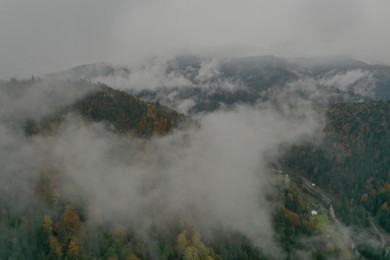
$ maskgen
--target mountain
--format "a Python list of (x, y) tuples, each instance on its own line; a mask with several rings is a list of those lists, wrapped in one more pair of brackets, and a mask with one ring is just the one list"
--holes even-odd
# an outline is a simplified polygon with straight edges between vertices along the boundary
[(325, 56), (323, 57), (308, 57), (292, 58), (291, 61), (309, 70), (312, 74), (316, 75), (326, 73), (330, 71), (336, 70), (336, 71), (340, 70), (363, 69), (369, 69), (371, 65), (361, 61), (344, 56)]
[(294, 147), (283, 160), (286, 167), (302, 173), (313, 182), (318, 184), (335, 197), (339, 197), (337, 209), (345, 223), (370, 227), (370, 215), (375, 217), (382, 228), (390, 233), (390, 212), (387, 206), (390, 199), (390, 160), (388, 156), (390, 144), (390, 116), (388, 112), (390, 108), (390, 101), (385, 102), (347, 103), (332, 104), (327, 111), (327, 124), (325, 128), (326, 137), (320, 145)]
[(323, 75), (335, 75), (344, 73), (348, 71), (356, 70), (365, 71), (371, 73), (375, 86), (373, 90), (372, 97), (377, 100), (390, 100), (389, 82), (390, 84), (390, 67), (385, 65), (375, 65), (368, 64), (358, 60), (349, 58), (344, 56), (336, 56), (332, 57), (325, 57), (303, 58), (296, 58), (291, 60), (307, 69), (310, 74), (317, 78)]
[(50, 79), (71, 80), (75, 81), (83, 79), (86, 80), (92, 80), (98, 77), (106, 77), (114, 75), (122, 75), (124, 76), (129, 73), (129, 70), (124, 67), (117, 68), (105, 62), (100, 63), (88, 64), (77, 66), (68, 70), (60, 72), (47, 74), (46, 77)]
[[(186, 259), (193, 255), (203, 259), (235, 259), (247, 256), (256, 259), (268, 257), (241, 233), (223, 229), (218, 240), (201, 237), (201, 229), (188, 217), (173, 211), (169, 217), (162, 215), (140, 199), (141, 207), (128, 205), (128, 200), (139, 201), (134, 198), (123, 196), (116, 197), (125, 208), (114, 208), (118, 201), (103, 197), (89, 201), (90, 196), (99, 195), (90, 193), (92, 186), (97, 185), (96, 193), (116, 194), (119, 188), (127, 194), (148, 193), (157, 184), (164, 185), (166, 176), (159, 176), (157, 169), (148, 168), (148, 161), (164, 168), (164, 156), (171, 156), (168, 150), (162, 152), (155, 163), (150, 146), (156, 149), (153, 139), (172, 131), (182, 123), (189, 123), (188, 118), (159, 104), (145, 102), (122, 91), (116, 90), (104, 85), (81, 81), (44, 80), (32, 78), (27, 80), (0, 82), (2, 110), (0, 114), (1, 153), (0, 192), (0, 257), (22, 259), (89, 259), (93, 258), (122, 259), (143, 259), (154, 258), (175, 259), (182, 257)], [(140, 219), (139, 227), (130, 223), (132, 214), (145, 215), (149, 220)], [(108, 200), (109, 211), (99, 207), (101, 200)], [(118, 176), (118, 172), (123, 180), (110, 187), (109, 183)], [(35, 103), (42, 107), (41, 111), (31, 111)], [(133, 183), (140, 179), (143, 185), (139, 187)], [(84, 184), (77, 182), (77, 178), (86, 179)], [(106, 193), (107, 186), (115, 189)], [(115, 217), (124, 213), (127, 218)], [(142, 235), (137, 232), (145, 227)], [(94, 156), (104, 154), (97, 160)], [(80, 168), (80, 163), (88, 168)], [(142, 167), (147, 169), (142, 175)]]
[[(298, 84), (307, 83), (314, 86), (325, 95), (330, 97), (328, 101), (333, 102), (372, 100), (390, 100), (390, 67), (382, 65), (372, 65), (343, 56), (331, 57), (285, 59), (270, 55), (247, 57), (225, 58), (203, 58), (187, 55), (189, 56), (178, 56), (167, 61), (153, 60), (140, 65), (127, 68), (104, 64), (93, 64), (76, 67), (67, 71), (50, 74), (50, 77), (80, 79), (103, 82), (109, 85), (125, 90), (146, 100), (159, 102), (172, 108), (187, 112), (213, 111), (222, 107), (229, 107), (239, 104), (252, 104), (267, 98), (267, 93), (271, 90), (291, 84)], [(187, 106), (179, 107), (185, 101)]]
[[(233, 58), (220, 60), (186, 56), (180, 56), (165, 63), (154, 61), (147, 65), (129, 69), (103, 64), (86, 65), (40, 79), (0, 81), (0, 128), (1, 142), (0, 204), (0, 258), (87, 259), (93, 258), (122, 259), (327, 259), (386, 259), (389, 234), (389, 139), (389, 101), (376, 100), (367, 90), (378, 91), (375, 77), (386, 76), (387, 66), (371, 65), (348, 59), (290, 61), (272, 56)], [(314, 141), (306, 137), (310, 130), (304, 130), (303, 140), (277, 143), (263, 154), (251, 154), (251, 143), (261, 139), (260, 145), (265, 147), (275, 132), (277, 140), (285, 138), (302, 122), (307, 129), (313, 121), (324, 121), (316, 131), (323, 131), (322, 139)], [(103, 79), (134, 85), (138, 89), (113, 88), (103, 83), (92, 83)], [(272, 245), (263, 239), (257, 240), (257, 230), (270, 230)], [(248, 189), (254, 202), (231, 195), (245, 193)], [(237, 104), (246, 105), (237, 116), (246, 118), (242, 121), (233, 115)], [(257, 164), (266, 164), (251, 173), (250, 165), (252, 156)], [(187, 117), (161, 103), (191, 112)], [(247, 120), (249, 125), (271, 125), (271, 128), (244, 128)], [(267, 182), (256, 190), (251, 190), (251, 182)], [(240, 164), (239, 170), (232, 173), (228, 168), (234, 166), (230, 161)], [(143, 90), (144, 75), (153, 83)], [(209, 220), (220, 214), (217, 224)], [(253, 131), (256, 138), (245, 137)], [(262, 219), (263, 212), (267, 213), (266, 220)], [(208, 204), (210, 199), (219, 203)], [(280, 121), (289, 123), (286, 128)], [(231, 214), (231, 206), (237, 214)]]
[(78, 114), (88, 121), (97, 122), (104, 122), (113, 130), (120, 133), (131, 133), (136, 136), (150, 136), (154, 134), (166, 134), (181, 123), (185, 122), (185, 117), (177, 112), (172, 110), (157, 103), (150, 103), (142, 101), (138, 98), (121, 91), (113, 89), (103, 84), (97, 84), (85, 83), (90, 85), (93, 90), (72, 104), (62, 107), (56, 112), (43, 118), (38, 121), (29, 120), (26, 124), (26, 131), (30, 134), (52, 131), (60, 126), (68, 114)]

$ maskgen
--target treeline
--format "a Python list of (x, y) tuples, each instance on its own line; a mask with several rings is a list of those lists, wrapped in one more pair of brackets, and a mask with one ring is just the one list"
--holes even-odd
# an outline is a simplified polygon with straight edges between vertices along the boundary
[(99, 122), (105, 123), (109, 129), (119, 133), (130, 133), (134, 136), (141, 137), (148, 137), (154, 134), (165, 134), (189, 119), (184, 116), (158, 103), (153, 103), (145, 102), (136, 97), (121, 91), (113, 89), (103, 84), (94, 84), (82, 80), (78, 83), (81, 87), (92, 89), (86, 96), (78, 100), (73, 104), (62, 108), (50, 115), (40, 120), (28, 120), (25, 125), (25, 130), (27, 134), (32, 135), (44, 132), (51, 132), (58, 128), (65, 119), (66, 115), (73, 114), (81, 115), (86, 121)]
[(140, 136), (150, 136), (153, 134), (166, 134), (172, 129), (178, 126), (179, 123), (184, 120), (184, 116), (168, 108), (157, 103), (149, 103), (142, 101), (138, 98), (121, 91), (115, 90), (104, 85), (99, 85), (99, 90), (88, 95), (84, 98), (73, 105), (72, 109), (91, 120), (97, 122), (107, 122), (111, 125), (118, 131), (122, 133), (127, 132), (131, 132), (135, 135)]

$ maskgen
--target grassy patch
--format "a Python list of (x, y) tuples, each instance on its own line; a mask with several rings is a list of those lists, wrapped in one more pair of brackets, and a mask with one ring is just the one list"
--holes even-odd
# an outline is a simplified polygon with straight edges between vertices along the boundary
[(327, 236), (327, 237), (331, 243), (330, 245), (336, 245), (338, 249), (341, 259), (349, 259), (352, 257), (350, 252), (346, 244), (345, 243), (343, 236), (329, 218), (330, 217), (326, 214), (319, 214), (315, 216), (312, 216), (312, 219), (317, 222), (317, 227), (321, 232), (322, 233)]
[(328, 229), (330, 224), (330, 220), (327, 214), (320, 214), (312, 217), (317, 222), (317, 226), (320, 230), (324, 230)]

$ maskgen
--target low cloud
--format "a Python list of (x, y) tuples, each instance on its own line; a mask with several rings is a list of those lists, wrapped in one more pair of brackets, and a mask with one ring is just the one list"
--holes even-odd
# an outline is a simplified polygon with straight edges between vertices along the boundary
[[(238, 81), (234, 81), (223, 76), (220, 66), (222, 60), (216, 59), (200, 59), (194, 57), (195, 61), (191, 64), (181, 63), (176, 59), (180, 59), (180, 56), (173, 59), (164, 59), (158, 58), (152, 59), (143, 63), (129, 65), (125, 66), (127, 73), (122, 70), (114, 69), (113, 73), (109, 75), (87, 77), (89, 76), (86, 72), (83, 78), (87, 78), (93, 82), (101, 82), (118, 89), (135, 91), (150, 90), (152, 91), (164, 88), (169, 89), (192, 87), (204, 89), (211, 91), (216, 88), (231, 91), (245, 87)], [(74, 78), (74, 75), (69, 74), (67, 78)]]
[[(6, 121), (0, 121), (1, 140), (9, 149), (0, 151), (7, 154), (0, 159), (3, 171), (1, 178), (1, 191), (5, 194), (12, 192), (30, 195), (23, 196), (24, 202), (17, 205), (28, 205), (31, 200), (35, 201), (34, 190), (40, 171), (48, 163), (59, 170), (61, 176), (58, 188), (69, 200), (80, 198), (84, 201), (90, 210), (89, 219), (101, 218), (110, 223), (123, 223), (134, 230), (140, 236), (145, 236), (151, 224), (163, 222), (171, 216), (190, 216), (202, 230), (207, 231), (222, 228), (242, 233), (266, 252), (275, 256), (282, 253), (275, 241), (271, 218), (275, 205), (265, 198), (273, 190), (270, 184), (274, 181), (270, 175), (269, 163), (281, 156), (290, 145), (315, 139), (323, 126), (322, 116), (308, 104), (271, 103), (253, 106), (240, 106), (229, 111), (219, 111), (201, 116), (197, 119), (200, 124), (183, 130), (177, 130), (165, 137), (155, 137), (147, 141), (127, 136), (118, 136), (106, 130), (105, 126), (97, 123), (87, 124), (77, 117), (69, 116), (63, 127), (51, 135), (26, 138), (22, 132), (12, 131)], [(30, 102), (19, 104), (26, 109)]]
[[(203, 230), (222, 228), (242, 233), (252, 240), (256, 245), (270, 253), (269, 248), (277, 248), (274, 238), (271, 219), (274, 206), (266, 200), (266, 195), (270, 192), (269, 185), (272, 181), (267, 158), (277, 158), (287, 146), (314, 136), (320, 129), (321, 125), (312, 112), (294, 109), (286, 116), (272, 109), (240, 107), (233, 111), (212, 113), (200, 119), (200, 127), (182, 131), (177, 131), (166, 137), (155, 138), (143, 144), (138, 140), (117, 137), (105, 131), (98, 125), (71, 124), (53, 137), (40, 139), (38, 143), (50, 150), (54, 160), (62, 165), (61, 171), (70, 180), (69, 187), (77, 187), (69, 193), (81, 194), (105, 219), (124, 221), (137, 231), (147, 229), (145, 219), (152, 218), (154, 214), (165, 216), (180, 214), (190, 215)], [(143, 155), (137, 155), (142, 149)]]
[(126, 90), (152, 90), (163, 87), (167, 87), (168, 88), (181, 86), (179, 87), (193, 86), (192, 82), (183, 75), (173, 72), (168, 72), (167, 63), (164, 61), (158, 60), (154, 60), (141, 65), (134, 65), (129, 67), (129, 73), (125, 74), (117, 74), (105, 76), (100, 76), (89, 79), (94, 82), (101, 82), (119, 89)]
[(328, 75), (324, 75), (323, 77), (319, 79), (319, 84), (326, 86), (334, 87), (342, 91), (355, 93), (365, 97), (373, 97), (375, 88), (376, 81), (371, 72), (359, 69), (355, 70), (350, 70), (344, 73), (328, 73)]
[(84, 96), (94, 88), (89, 84), (85, 84), (82, 82), (75, 82), (56, 80), (34, 80), (30, 82), (16, 81), (12, 80), (8, 82), (0, 82), (0, 121), (16, 124), (24, 123), (25, 120), (30, 119), (36, 120), (49, 115), (57, 111), (57, 110), (73, 103)]
[(250, 1), (240, 2), (229, 0), (215, 0), (211, 2), (206, 0), (131, 1), (119, 0), (112, 2), (86, 0), (82, 2), (71, 0), (55, 4), (47, 0), (37, 0), (33, 2), (27, 0), (5, 1), (0, 12), (0, 33), (2, 37), (2, 47), (0, 51), (0, 79), (14, 76), (25, 77), (61, 70), (77, 65), (102, 61), (125, 63), (154, 56), (172, 56), (184, 53), (204, 55), (229, 56), (259, 55), (270, 54), (287, 57), (294, 56), (346, 55), (374, 62), (390, 62), (388, 51), (390, 40), (387, 32), (389, 1), (385, 0), (369, 1), (361, 0), (329, 1), (297, 0), (293, 2), (286, 0), (276, 1)]

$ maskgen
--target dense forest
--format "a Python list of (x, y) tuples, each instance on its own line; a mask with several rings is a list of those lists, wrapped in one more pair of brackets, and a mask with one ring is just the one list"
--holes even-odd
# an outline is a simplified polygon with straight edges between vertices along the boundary
[[(68, 195), (62, 186), (65, 177), (54, 162), (47, 161), (40, 165), (38, 177), (33, 180), (31, 194), (21, 194), (16, 190), (1, 189), (0, 210), (0, 257), (6, 259), (157, 259), (257, 259), (267, 257), (241, 234), (220, 230), (225, 233), (218, 239), (203, 240), (200, 230), (189, 216), (176, 216), (168, 223), (161, 225), (156, 222), (145, 235), (136, 234), (133, 227), (124, 222), (113, 223), (103, 218), (96, 221), (96, 215), (91, 219), (91, 210), (87, 202), (78, 194)], [(84, 81), (77, 82), (61, 82), (65, 87), (73, 84), (77, 87), (89, 89), (84, 96), (41, 117), (19, 122), (24, 129), (26, 138), (34, 138), (53, 135), (65, 125), (68, 116), (80, 115), (87, 122), (102, 122), (113, 134), (127, 135), (131, 138), (148, 138), (155, 134), (164, 135), (183, 124), (190, 123), (189, 118), (158, 104), (144, 102), (135, 97), (101, 84), (94, 84)], [(16, 97), (36, 84), (42, 84), (41, 79), (33, 79), (20, 81), (14, 79), (8, 82), (2, 82), (2, 91)], [(31, 202), (26, 205), (23, 200)]]
[(370, 225), (369, 216), (373, 215), (384, 230), (390, 231), (390, 212), (389, 208), (390, 198), (390, 117), (390, 102), (349, 103), (332, 104), (327, 112), (327, 124), (325, 130), (326, 136), (320, 145), (298, 146), (291, 149), (285, 158), (284, 162), (287, 167), (300, 172), (322, 187), (336, 199), (336, 210), (346, 224), (353, 224), (366, 227)]
[(61, 108), (50, 115), (39, 120), (31, 120), (27, 121), (25, 126), (26, 130), (29, 134), (52, 131), (60, 125), (68, 114), (80, 114), (84, 119), (95, 122), (102, 122), (108, 124), (109, 128), (119, 133), (130, 133), (135, 136), (146, 137), (156, 134), (166, 134), (173, 128), (178, 127), (180, 123), (184, 123), (187, 119), (182, 115), (157, 103), (151, 103), (142, 101), (138, 98), (121, 91), (115, 90), (103, 84), (93, 84), (81, 81), (81, 84), (89, 84), (93, 90), (81, 99), (70, 105)]
[[(69, 194), (62, 185), (66, 179), (60, 166), (52, 161), (46, 160), (40, 164), (38, 177), (32, 180), (32, 191), (21, 194), (15, 189), (2, 188), (0, 203), (0, 257), (6, 259), (240, 259), (303, 259), (350, 258), (352, 253), (341, 240), (330, 219), (326, 203), (306, 192), (299, 175), (305, 176), (331, 194), (336, 212), (345, 224), (370, 227), (370, 216), (374, 216), (381, 227), (389, 231), (390, 175), (389, 142), (390, 102), (373, 102), (369, 103), (332, 103), (326, 115), (325, 139), (318, 145), (295, 146), (289, 150), (281, 160), (283, 171), (287, 171), (291, 177), (272, 167), (268, 168), (273, 180), (273, 187), (267, 197), (268, 201), (275, 206), (272, 215), (272, 223), (275, 241), (280, 245), (279, 256), (266, 253), (241, 233), (219, 227), (212, 235), (187, 214), (175, 214), (162, 224), (158, 221), (159, 215), (150, 210), (151, 224), (145, 234), (140, 234), (137, 229), (125, 221), (109, 221), (95, 212), (81, 194)], [(101, 122), (110, 133), (128, 138), (140, 138), (146, 142), (155, 135), (164, 136), (182, 125), (193, 124), (190, 118), (157, 103), (145, 102), (136, 97), (101, 84), (94, 84), (82, 80), (77, 82), (62, 81), (63, 85), (88, 89), (84, 95), (39, 117), (23, 119), (20, 123), (27, 142), (34, 142), (35, 138), (50, 137), (66, 125), (70, 117), (77, 115), (86, 123)], [(2, 91), (17, 97), (32, 85), (42, 83), (39, 78), (23, 81), (13, 80), (1, 83)], [(385, 258), (381, 248), (362, 248), (368, 259)], [(14, 124), (7, 116), (3, 124)], [(314, 217), (311, 212), (314, 208), (319, 215)], [(28, 198), (29, 204), (22, 203)]]
[[(54, 162), (47, 161), (40, 165), (38, 177), (30, 184), (34, 187), (30, 195), (19, 193), (16, 189), (12, 192), (5, 188), (1, 188), (0, 211), (0, 257), (6, 259), (147, 259), (151, 258), (168, 259), (233, 259), (242, 258), (255, 259), (264, 258), (264, 255), (243, 236), (226, 231), (221, 240), (204, 242), (199, 229), (188, 217), (178, 216), (162, 227), (157, 221), (143, 237), (135, 233), (133, 227), (124, 223), (116, 223), (103, 219), (97, 221), (91, 220), (91, 209), (81, 196), (74, 194), (69, 198), (61, 184), (64, 180), (64, 175)], [(23, 119), (19, 124), (24, 128), (26, 138), (34, 138), (53, 135), (66, 124), (67, 117), (77, 115), (87, 122), (102, 122), (113, 134), (127, 135), (131, 138), (148, 138), (155, 134), (164, 135), (183, 124), (189, 124), (189, 118), (156, 103), (147, 103), (135, 97), (101, 84), (93, 84), (82, 80), (78, 82), (66, 81), (59, 83), (69, 88), (73, 85), (82, 89), (87, 89), (84, 96), (76, 99), (73, 103), (64, 105), (39, 117)], [(3, 93), (19, 99), (36, 84), (42, 84), (41, 79), (33, 79), (20, 81), (13, 79), (1, 84)], [(15, 123), (7, 118), (5, 123), (15, 127)], [(23, 200), (31, 202), (26, 205)]]

